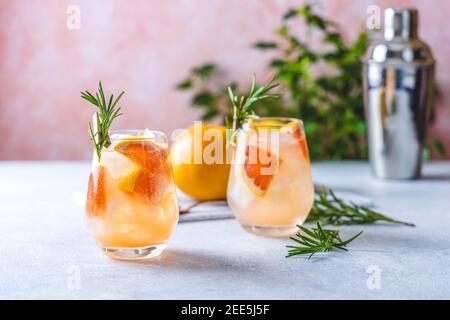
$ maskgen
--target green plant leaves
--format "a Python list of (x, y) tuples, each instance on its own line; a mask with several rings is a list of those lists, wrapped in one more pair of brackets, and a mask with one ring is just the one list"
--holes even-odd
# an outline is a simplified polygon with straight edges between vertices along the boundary
[[(285, 93), (282, 99), (272, 99), (254, 102), (254, 112), (261, 116), (286, 116), (299, 118), (304, 120), (311, 160), (367, 159), (366, 127), (364, 113), (362, 83), (363, 56), (368, 44), (368, 34), (362, 31), (353, 42), (346, 41), (334, 22), (327, 20), (315, 13), (309, 4), (288, 11), (283, 17), (282, 23), (275, 31), (274, 39), (256, 42), (254, 46), (257, 50), (274, 52), (275, 56), (268, 64), (268, 69), (277, 74), (280, 87)], [(202, 120), (208, 120), (218, 117), (230, 116), (227, 87), (229, 82), (223, 79), (221, 83), (210, 81), (210, 77), (217, 74), (218, 67), (213, 63), (209, 62), (192, 69), (189, 77), (178, 85), (179, 90), (194, 90), (192, 105), (203, 110)], [(310, 30), (305, 34), (314, 34), (315, 38), (322, 39), (325, 49), (319, 50), (311, 46), (308, 37), (299, 37), (297, 32), (291, 32), (290, 24), (302, 20)], [(428, 146), (441, 155), (443, 152), (443, 145), (431, 141)], [(241, 90), (235, 83), (231, 88), (237, 97), (244, 95), (247, 90)]]
[(254, 44), (254, 47), (258, 49), (264, 50), (271, 49), (275, 49), (277, 48), (277, 44), (274, 42), (266, 42), (262, 41)]
[(185, 90), (190, 89), (193, 87), (193, 83), (192, 83), (191, 79), (187, 79), (177, 84), (177, 89), (181, 90)]
[(208, 78), (214, 72), (216, 68), (215, 64), (211, 63), (207, 63), (194, 68), (193, 68), (192, 72), (193, 76), (200, 77), (198, 78), (204, 79)]

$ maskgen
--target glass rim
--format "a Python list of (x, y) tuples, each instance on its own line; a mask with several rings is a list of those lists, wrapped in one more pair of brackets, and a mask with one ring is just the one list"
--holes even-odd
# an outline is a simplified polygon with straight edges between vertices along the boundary
[[(293, 122), (298, 123), (303, 129), (304, 125), (304, 124), (302, 120), (297, 118), (289, 117), (257, 117), (259, 118), (254, 118), (246, 120), (244, 123), (247, 127), (251, 127), (256, 128), (259, 126), (278, 128), (284, 127), (290, 125), (288, 124)], [(270, 124), (264, 123), (258, 124), (258, 121), (264, 121), (267, 120), (279, 121), (281, 123), (268, 123)]]
[[(112, 130), (108, 133), (112, 140), (140, 140), (145, 139), (150, 140), (157, 141), (163, 140), (164, 143), (168, 143), (168, 139), (165, 133), (157, 130), (153, 130), (145, 128), (146, 129), (132, 129), (116, 130)], [(125, 135), (124, 137), (114, 138), (113, 135)], [(149, 133), (153, 136), (147, 134)], [(136, 139), (133, 138), (136, 137)]]

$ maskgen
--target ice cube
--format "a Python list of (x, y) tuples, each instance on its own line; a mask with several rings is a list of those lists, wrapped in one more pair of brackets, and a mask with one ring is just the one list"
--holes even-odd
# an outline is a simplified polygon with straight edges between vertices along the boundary
[(115, 180), (119, 180), (123, 178), (137, 176), (137, 173), (141, 170), (139, 166), (128, 158), (124, 156), (118, 152), (110, 150), (110, 151), (103, 152), (102, 157), (101, 164), (106, 167), (111, 178)]
[(154, 139), (155, 139), (155, 133), (151, 130), (147, 128), (146, 127), (143, 131), (143, 135), (145, 138)]

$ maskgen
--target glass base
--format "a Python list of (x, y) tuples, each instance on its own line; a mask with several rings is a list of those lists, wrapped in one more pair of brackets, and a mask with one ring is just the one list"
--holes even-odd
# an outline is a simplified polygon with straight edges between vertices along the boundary
[(271, 237), (287, 237), (292, 236), (296, 234), (298, 228), (295, 226), (280, 226), (272, 227), (251, 225), (242, 225), (242, 226), (246, 231), (260, 236)]
[(147, 259), (159, 256), (164, 250), (166, 246), (166, 243), (159, 244), (146, 247), (131, 248), (113, 247), (103, 247), (103, 251), (106, 256), (110, 258), (121, 260), (138, 260)]

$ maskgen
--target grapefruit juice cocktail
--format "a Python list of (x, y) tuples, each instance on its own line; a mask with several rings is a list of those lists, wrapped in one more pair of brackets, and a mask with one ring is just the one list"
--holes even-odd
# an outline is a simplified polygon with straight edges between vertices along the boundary
[(167, 148), (167, 140), (164, 134), (156, 131), (146, 130), (142, 131), (124, 131), (112, 132), (110, 136), (111, 144), (102, 150), (100, 159), (94, 154), (92, 168), (89, 179), (86, 213), (89, 228), (95, 239), (109, 257), (121, 259), (132, 259), (149, 257), (158, 255), (162, 252), (178, 221), (178, 210), (175, 186), (173, 180), (170, 161)]
[(307, 145), (302, 123), (300, 120), (288, 118), (258, 118), (248, 120), (237, 136), (235, 151), (229, 179), (227, 196), (228, 202), (236, 218), (247, 231), (268, 236), (283, 236), (295, 233), (296, 225), (301, 224), (305, 221), (313, 204), (314, 194), (314, 189), (310, 171), (310, 163)]

